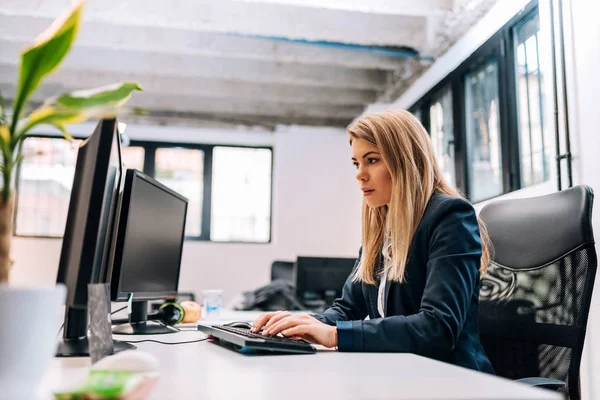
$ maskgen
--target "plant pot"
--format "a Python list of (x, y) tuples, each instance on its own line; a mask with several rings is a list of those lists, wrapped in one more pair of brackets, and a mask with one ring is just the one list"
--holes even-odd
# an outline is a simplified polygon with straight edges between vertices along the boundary
[(12, 287), (6, 284), (0, 284), (0, 320), (2, 324), (0, 331), (0, 399), (30, 399), (35, 398), (41, 378), (49, 361), (53, 358), (57, 343), (57, 333), (61, 324), (66, 295), (66, 287), (61, 284), (49, 287)]

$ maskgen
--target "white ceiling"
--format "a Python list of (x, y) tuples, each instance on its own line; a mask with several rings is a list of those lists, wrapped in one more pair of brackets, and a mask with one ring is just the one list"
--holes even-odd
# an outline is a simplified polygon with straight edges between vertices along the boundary
[[(61, 91), (93, 87), (124, 80), (137, 80), (145, 89), (144, 94), (135, 94), (129, 104), (146, 108), (152, 122), (190, 121), (272, 126), (276, 124), (294, 124), (344, 126), (372, 102), (394, 100), (434, 59), (440, 55), (480, 18), (497, 0), (153, 0), (88, 0), (82, 27), (74, 47), (62, 66), (37, 93), (34, 100), (40, 101)], [(0, 5), (0, 91), (9, 99), (14, 95), (19, 51), (70, 4), (70, 0), (1, 0)], [(407, 58), (402, 52), (382, 53), (380, 46), (409, 47), (419, 52), (423, 59)]]

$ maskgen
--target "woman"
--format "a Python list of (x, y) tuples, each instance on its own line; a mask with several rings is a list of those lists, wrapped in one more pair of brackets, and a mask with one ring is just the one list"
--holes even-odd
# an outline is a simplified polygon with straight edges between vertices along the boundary
[(397, 110), (370, 115), (352, 124), (348, 129), (357, 179), (364, 196), (362, 211), (362, 245), (356, 267), (344, 286), (341, 298), (323, 313), (314, 315), (289, 313), (280, 311), (263, 314), (254, 322), (252, 330), (270, 336), (280, 333), (287, 337), (300, 338), (329, 347), (337, 346), (339, 351), (392, 352), (410, 352), (480, 371), (493, 373), (492, 367), (480, 343), (478, 329), (478, 299), (480, 283), (489, 261), (486, 230), (480, 227), (474, 208), (446, 182), (436, 162), (429, 136), (418, 120), (407, 111)]

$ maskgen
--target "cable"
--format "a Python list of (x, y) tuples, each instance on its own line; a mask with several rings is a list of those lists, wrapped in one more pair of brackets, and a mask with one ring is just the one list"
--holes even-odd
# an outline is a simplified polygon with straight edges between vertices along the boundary
[(112, 315), (127, 308), (127, 306), (125, 306), (121, 308), (110, 313), (110, 315)]
[(205, 341), (209, 339), (208, 337), (206, 338), (191, 341), (177, 342), (165, 342), (149, 339), (142, 340), (138, 341), (124, 341), (122, 342), (129, 343), (135, 343), (150, 342), (167, 345), (173, 345), (184, 344), (195, 343)]
[[(112, 315), (127, 308), (127, 306), (125, 306), (121, 308), (114, 311), (109, 314)], [(59, 329), (57, 333), (57, 336), (60, 335), (60, 334), (64, 327), (64, 321), (63, 323)]]
[(177, 327), (173, 325), (170, 325), (166, 324), (162, 321), (156, 321), (160, 324), (165, 327), (169, 328), (169, 327), (176, 330), (178, 332), (179, 332), (182, 330)]

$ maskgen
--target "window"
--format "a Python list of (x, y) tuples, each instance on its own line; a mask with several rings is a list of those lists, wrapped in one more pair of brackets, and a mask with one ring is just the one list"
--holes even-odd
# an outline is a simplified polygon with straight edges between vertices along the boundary
[(434, 150), (436, 154), (438, 163), (447, 181), (454, 186), (456, 184), (455, 175), (454, 135), (452, 99), (452, 92), (450, 87), (445, 87), (440, 93), (434, 96), (434, 99), (430, 107), (430, 134)]
[[(141, 170), (189, 199), (186, 223), (186, 239), (261, 243), (271, 242), (272, 149), (268, 148), (254, 148), (133, 141), (130, 146), (121, 148), (123, 167)], [(18, 172), (17, 181), (18, 189), (15, 234), (25, 236), (63, 237), (76, 161), (77, 150), (81, 140), (70, 143), (63, 138), (49, 137), (29, 137), (22, 143), (25, 160)]]
[(266, 242), (270, 241), (271, 197), (271, 151), (267, 149), (234, 148), (226, 147), (215, 147), (213, 153), (212, 209), (211, 216), (211, 240), (218, 241), (239, 241)]
[(474, 203), (549, 180), (554, 141), (548, 129), (544, 127), (544, 72), (540, 65), (540, 48), (544, 48), (540, 42), (540, 31), (537, 1), (534, 0), (479, 48), (408, 109), (419, 115), (424, 127), (428, 130), (440, 167), (447, 178)]
[(180, 148), (160, 148), (156, 150), (155, 174), (155, 178), (160, 182), (179, 193), (188, 199), (188, 206), (185, 231), (186, 236), (200, 236), (202, 223), (201, 217), (202, 205), (204, 153), (199, 150)]
[(414, 116), (421, 122), (423, 122), (420, 108), (415, 108), (417, 109), (411, 110), (411, 111)]
[(20, 168), (17, 184), (18, 191), (16, 207), (16, 215), (15, 234), (33, 236), (62, 236), (64, 232), (75, 168), (77, 151), (81, 140), (76, 140), (69, 142), (64, 139), (33, 137), (24, 140), (22, 151), (25, 157)]
[(549, 165), (553, 144), (551, 133), (548, 129), (544, 130), (544, 123), (543, 106), (544, 102), (543, 81), (544, 76), (540, 67), (539, 14), (535, 14), (530, 18), (526, 20), (514, 29), (514, 39), (516, 46), (516, 81), (518, 110), (520, 162), (520, 177), (522, 186), (528, 186), (544, 182), (550, 178)]
[(136, 169), (140, 171), (144, 171), (144, 165), (145, 151), (143, 147), (137, 146), (121, 147), (122, 160), (124, 169)]
[(501, 147), (500, 138), (498, 69), (497, 62), (492, 60), (467, 75), (465, 80), (466, 122), (466, 127), (470, 196), (471, 201), (480, 201), (503, 193)]

